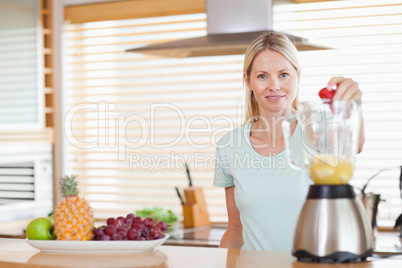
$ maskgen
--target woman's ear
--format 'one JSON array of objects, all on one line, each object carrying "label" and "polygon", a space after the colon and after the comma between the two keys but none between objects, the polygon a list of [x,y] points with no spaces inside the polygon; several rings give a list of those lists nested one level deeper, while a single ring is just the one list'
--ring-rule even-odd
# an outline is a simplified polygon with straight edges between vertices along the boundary
[{"label": "woman's ear", "polygon": [[250,77],[248,77],[246,72],[244,72],[243,75],[243,80],[245,81],[246,85],[248,88],[248,89],[252,91],[251,87],[249,83],[249,79],[248,78]]}]

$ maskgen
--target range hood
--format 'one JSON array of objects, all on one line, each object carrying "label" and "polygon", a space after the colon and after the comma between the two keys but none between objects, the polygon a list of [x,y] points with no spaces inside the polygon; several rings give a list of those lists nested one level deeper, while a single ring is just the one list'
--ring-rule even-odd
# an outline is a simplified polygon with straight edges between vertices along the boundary
[{"label": "range hood", "polygon": [[[207,35],[201,37],[184,39],[151,45],[139,48],[130,49],[126,52],[144,53],[166,57],[173,57],[177,58],[206,56],[229,55],[244,54],[246,49],[251,42],[260,35],[265,32],[273,30],[272,12],[274,5],[286,4],[294,1],[256,0],[206,0],[207,26]],[[299,51],[311,50],[330,49],[322,45],[315,44],[304,38],[291,35],[285,33],[294,44]]]}]

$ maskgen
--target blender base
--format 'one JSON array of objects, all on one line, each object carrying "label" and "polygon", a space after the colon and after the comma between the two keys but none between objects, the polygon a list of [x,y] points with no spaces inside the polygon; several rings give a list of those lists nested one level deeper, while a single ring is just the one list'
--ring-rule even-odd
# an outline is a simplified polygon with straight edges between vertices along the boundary
[{"label": "blender base", "polygon": [[304,250],[298,250],[292,253],[292,255],[296,257],[298,261],[303,262],[327,263],[354,263],[359,262],[366,261],[366,258],[372,256],[374,250],[370,250],[360,255],[355,254],[348,252],[337,252],[330,254],[326,256],[317,256],[308,252]]}]

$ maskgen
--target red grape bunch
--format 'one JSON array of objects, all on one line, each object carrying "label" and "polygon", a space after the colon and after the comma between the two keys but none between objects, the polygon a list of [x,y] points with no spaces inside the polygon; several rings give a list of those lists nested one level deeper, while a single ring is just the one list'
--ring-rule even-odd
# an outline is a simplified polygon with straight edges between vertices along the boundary
[{"label": "red grape bunch", "polygon": [[133,214],[128,214],[126,217],[120,216],[116,218],[111,218],[113,217],[107,219],[106,225],[94,229],[95,236],[95,240],[101,240],[105,241],[114,240],[138,240],[136,241],[153,240],[163,238],[165,235],[162,233],[167,229],[168,225],[163,221],[156,222],[151,218],[145,218],[144,221],[141,217],[137,217]]}]

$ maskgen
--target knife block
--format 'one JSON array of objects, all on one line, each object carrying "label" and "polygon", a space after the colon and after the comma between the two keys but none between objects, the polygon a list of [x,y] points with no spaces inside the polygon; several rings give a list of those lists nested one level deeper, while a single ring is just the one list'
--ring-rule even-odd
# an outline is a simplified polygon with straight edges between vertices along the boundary
[{"label": "knife block", "polygon": [[189,187],[183,190],[185,197],[186,202],[183,206],[183,223],[184,227],[197,227],[206,225],[210,225],[209,216],[202,187]]}]

